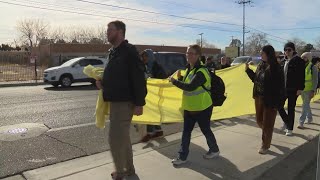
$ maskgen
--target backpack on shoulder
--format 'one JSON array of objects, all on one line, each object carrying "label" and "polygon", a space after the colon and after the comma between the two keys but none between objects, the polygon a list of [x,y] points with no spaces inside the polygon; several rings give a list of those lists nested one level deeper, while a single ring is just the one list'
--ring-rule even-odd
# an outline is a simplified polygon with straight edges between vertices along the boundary
[{"label": "backpack on shoulder", "polygon": [[207,69],[210,75],[211,79],[211,89],[207,89],[203,84],[202,86],[203,88],[210,93],[213,105],[214,106],[222,106],[227,97],[225,95],[225,85],[222,79],[213,72],[206,68],[207,67],[202,67]]}]

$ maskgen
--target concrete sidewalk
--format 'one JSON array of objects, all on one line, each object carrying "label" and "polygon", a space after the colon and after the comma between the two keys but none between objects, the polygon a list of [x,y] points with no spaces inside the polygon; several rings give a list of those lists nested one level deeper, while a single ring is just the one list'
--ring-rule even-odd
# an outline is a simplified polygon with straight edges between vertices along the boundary
[{"label": "concrete sidewalk", "polygon": [[[171,163],[171,159],[175,158],[180,145],[181,133],[174,134],[152,141],[147,144],[139,144],[133,145],[134,155],[134,161],[137,175],[126,179],[131,180],[179,180],[177,179],[189,180],[230,179],[293,179],[299,172],[295,173],[287,169],[301,169],[311,162],[315,158],[316,148],[308,149],[308,143],[315,142],[320,129],[320,102],[315,102],[312,106],[314,117],[314,124],[306,125],[304,130],[294,128],[294,136],[288,137],[278,129],[282,124],[281,117],[277,117],[273,139],[270,153],[263,155],[257,154],[261,144],[261,131],[257,126],[253,115],[234,118],[227,120],[212,122],[212,128],[216,136],[221,153],[219,158],[208,160],[203,159],[202,156],[208,149],[206,141],[199,128],[195,128],[193,132],[190,148],[190,153],[187,164],[175,167]],[[105,152],[94,155],[76,159],[37,169],[25,172],[21,175],[8,178],[6,180],[24,179],[33,180],[62,179],[60,180],[100,180],[111,179],[110,174],[114,169],[111,156],[109,152]],[[296,119],[300,117],[301,108],[296,108]],[[292,155],[296,154],[299,150],[303,152],[295,157],[288,159]],[[289,166],[282,164],[289,161]],[[272,176],[267,175],[272,170]],[[283,170],[279,167],[288,168]]]}]

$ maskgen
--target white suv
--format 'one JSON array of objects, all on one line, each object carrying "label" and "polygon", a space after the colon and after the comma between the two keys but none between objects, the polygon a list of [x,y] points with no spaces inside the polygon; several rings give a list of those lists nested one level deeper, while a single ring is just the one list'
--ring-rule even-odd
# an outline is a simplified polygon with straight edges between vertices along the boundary
[{"label": "white suv", "polygon": [[79,82],[90,82],[94,83],[95,81],[96,80],[90,78],[83,73],[84,66],[91,65],[95,67],[105,67],[105,65],[107,61],[107,59],[96,57],[79,57],[70,60],[59,66],[49,68],[44,71],[44,82],[52,85],[57,88],[60,84],[63,87],[70,87],[72,83]]}]

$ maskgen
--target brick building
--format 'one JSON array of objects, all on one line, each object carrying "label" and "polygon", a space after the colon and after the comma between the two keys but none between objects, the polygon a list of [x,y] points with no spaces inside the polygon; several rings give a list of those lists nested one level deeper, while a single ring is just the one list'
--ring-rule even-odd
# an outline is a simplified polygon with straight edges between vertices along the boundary
[{"label": "brick building", "polygon": [[[95,56],[104,57],[107,55],[107,51],[112,47],[108,44],[49,44],[47,45],[43,45],[36,49],[36,52],[32,53],[37,55],[40,59],[40,64],[46,64],[49,66],[56,66],[60,64],[65,61],[75,57],[88,56]],[[136,45],[139,52],[140,52],[146,49],[152,49],[153,51],[172,52],[177,52],[186,53],[186,47],[172,46],[166,46],[144,45]],[[213,56],[221,53],[221,49],[203,48],[203,55],[208,56]]]}]

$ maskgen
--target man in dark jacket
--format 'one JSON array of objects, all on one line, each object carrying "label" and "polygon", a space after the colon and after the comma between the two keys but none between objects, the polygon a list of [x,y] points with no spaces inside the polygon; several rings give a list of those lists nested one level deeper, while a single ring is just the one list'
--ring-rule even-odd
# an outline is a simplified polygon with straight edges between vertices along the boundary
[{"label": "man in dark jacket", "polygon": [[284,107],[283,107],[279,109],[279,113],[284,122],[284,124],[282,128],[281,129],[286,131],[286,136],[291,136],[294,125],[296,101],[299,95],[301,95],[302,91],[304,90],[305,80],[305,64],[303,60],[298,56],[296,51],[295,50],[295,45],[291,42],[287,42],[284,47],[284,51],[286,56],[284,60],[281,62],[281,66],[282,66],[284,70],[285,84],[286,94],[283,103],[284,105],[285,100],[288,99],[288,114],[285,110]]},{"label": "man in dark jacket", "polygon": [[108,63],[105,68],[102,82],[98,81],[96,83],[98,88],[103,90],[103,97],[105,101],[110,102],[110,121],[109,140],[110,148],[113,159],[115,165],[116,171],[111,174],[113,179],[120,180],[126,176],[130,176],[135,174],[130,136],[130,127],[133,115],[143,115],[143,107],[145,104],[145,97],[147,92],[144,74],[145,67],[140,59],[139,54],[136,48],[125,40],[125,35],[126,27],[124,23],[120,21],[113,21],[108,24],[107,35],[108,40],[113,46],[110,51]]},{"label": "man in dark jacket", "polygon": [[[162,68],[159,66],[155,59],[153,51],[150,49],[145,49],[141,54],[141,58],[146,67],[145,76],[147,78],[152,78],[163,79],[164,75]],[[147,133],[144,137],[143,135],[142,139],[139,141],[144,143],[154,138],[157,138],[163,136],[163,131],[160,125],[147,125]]]}]

